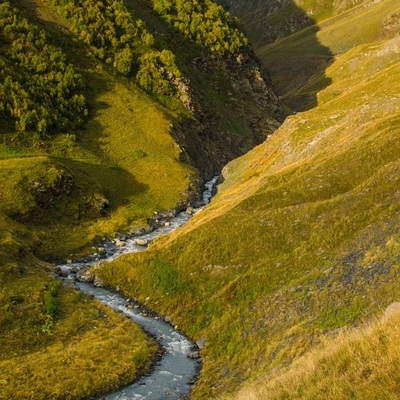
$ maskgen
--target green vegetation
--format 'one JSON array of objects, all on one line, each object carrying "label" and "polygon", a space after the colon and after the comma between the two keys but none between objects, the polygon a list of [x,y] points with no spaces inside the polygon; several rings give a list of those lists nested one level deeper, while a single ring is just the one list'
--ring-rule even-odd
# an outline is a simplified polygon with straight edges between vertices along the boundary
[{"label": "green vegetation", "polygon": [[177,67],[175,61],[175,57],[173,53],[167,50],[162,50],[161,52],[157,51],[149,52],[145,53],[140,59],[141,66],[136,78],[139,85],[146,90],[159,96],[169,96],[173,97],[177,92],[177,79],[181,77],[181,73]]},{"label": "green vegetation", "polygon": [[28,255],[32,247],[37,246],[37,238],[25,227],[0,214],[0,353],[0,399],[62,398],[79,399],[113,389],[133,380],[149,368],[148,360],[154,356],[158,348],[145,336],[142,331],[123,317],[74,290],[64,287],[47,274],[49,266]]},{"label": "green vegetation", "polygon": [[80,75],[76,73],[72,65],[66,63],[66,58],[61,49],[49,44],[46,33],[23,17],[17,9],[11,7],[8,2],[2,1],[0,5],[0,34],[2,42],[0,53],[0,114],[16,120],[16,131],[23,132],[32,129],[40,133],[42,138],[47,132],[62,131],[81,127],[88,114],[85,99],[82,93],[82,80]]},{"label": "green vegetation", "polygon": [[238,29],[238,21],[223,9],[223,7],[210,0],[194,0],[186,1],[180,0],[176,1],[166,0],[152,0],[154,10],[161,16],[162,16],[171,28],[181,33],[187,38],[192,40],[200,46],[208,48],[215,53],[224,54],[226,53],[237,54],[244,48],[248,46],[248,41],[244,34]]},{"label": "green vegetation", "polygon": [[[227,95],[238,78],[220,58],[211,58],[210,50],[202,51],[193,38],[186,38],[171,31],[163,37],[145,25],[150,20],[165,29],[165,23],[148,8],[144,19],[136,18],[135,5],[127,7],[122,1],[79,2],[22,0],[0,3],[0,61],[1,65],[0,114],[0,253],[0,398],[12,399],[49,398],[88,398],[113,389],[130,381],[145,371],[156,350],[155,345],[128,321],[71,289],[60,286],[48,273],[52,267],[36,259],[58,260],[78,257],[91,251],[100,239],[147,226],[154,213],[182,206],[194,194],[199,174],[194,168],[186,163],[187,155],[171,136],[172,132],[183,141],[192,134],[195,117],[179,103],[179,95],[190,105],[193,93],[206,86],[195,107],[214,110],[221,120],[211,125],[219,142],[226,136],[240,134],[252,143],[253,137],[248,123],[235,112],[236,102]],[[172,264],[155,263],[154,287],[166,282],[170,291],[178,294],[185,291],[184,280],[179,281]],[[190,61],[201,56],[202,63],[219,66],[211,71]],[[262,106],[250,99],[256,113],[261,113]],[[245,145],[238,149],[231,142],[229,151],[244,152]],[[199,141],[197,152],[201,155],[203,143]],[[215,126],[227,127],[223,134]],[[204,86],[204,77],[212,77]],[[234,42],[224,48],[229,52]],[[214,98],[208,104],[207,94]],[[248,102],[243,95],[240,104]],[[189,67],[183,67],[190,57]]]},{"label": "green vegetation", "polygon": [[[237,388],[246,381],[260,378],[271,380],[274,374],[338,331],[362,322],[399,298],[400,258],[398,230],[400,224],[398,194],[400,171],[400,103],[398,95],[400,88],[399,37],[382,27],[383,36],[374,28],[378,18],[388,19],[399,12],[398,1],[386,0],[352,14],[336,19],[344,35],[338,29],[334,51],[336,57],[324,73],[318,72],[303,87],[286,91],[287,98],[298,104],[301,95],[314,96],[316,107],[289,117],[280,129],[263,144],[228,165],[225,170],[225,179],[214,202],[184,228],[167,238],[159,238],[146,253],[126,256],[101,269],[102,278],[111,285],[118,286],[130,297],[136,297],[171,317],[172,321],[193,338],[206,340],[203,356],[204,369],[192,397],[196,399],[215,398]],[[297,43],[306,58],[305,44],[316,33],[308,29],[282,43],[278,56],[270,55],[272,61],[291,54]],[[366,43],[365,35],[353,35],[350,47],[346,27],[364,16],[363,30],[373,32]],[[356,398],[368,398],[360,380],[354,380]],[[398,397],[398,386],[387,387],[388,398]],[[334,23],[321,26],[320,38],[333,29]],[[377,380],[385,376],[385,368],[376,370]],[[325,51],[325,47],[316,45],[309,51]],[[159,270],[161,264],[165,268],[164,275]],[[370,390],[379,391],[379,384]],[[390,354],[382,347],[382,354]],[[273,43],[271,49],[279,50]]]},{"label": "green vegetation", "polygon": [[143,21],[134,17],[126,8],[122,1],[114,0],[107,0],[95,2],[89,1],[83,1],[78,4],[73,1],[49,0],[48,2],[54,6],[58,13],[70,23],[74,32],[84,43],[88,45],[95,56],[100,59],[111,65],[120,73],[127,76],[132,70],[135,63],[137,64],[138,56],[150,48],[154,45],[154,38],[147,30]]},{"label": "green vegetation", "polygon": [[180,77],[180,73],[175,63],[174,56],[171,51],[164,49],[160,51],[155,48],[155,39],[141,19],[137,18],[128,10],[123,2],[119,0],[105,0],[94,2],[89,0],[81,2],[78,6],[75,1],[47,0],[57,12],[71,24],[73,31],[77,37],[90,47],[92,53],[99,59],[110,65],[120,74],[127,76],[133,73],[137,74],[137,83],[155,96],[172,96],[177,94],[176,79]]}]

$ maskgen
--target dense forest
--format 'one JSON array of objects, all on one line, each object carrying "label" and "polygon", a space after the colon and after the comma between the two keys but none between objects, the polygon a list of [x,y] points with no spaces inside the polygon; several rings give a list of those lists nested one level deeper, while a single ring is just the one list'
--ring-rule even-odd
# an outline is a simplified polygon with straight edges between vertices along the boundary
[{"label": "dense forest", "polygon": [[[82,127],[88,112],[83,92],[82,78],[67,61],[61,49],[49,43],[45,32],[8,3],[3,1],[0,5],[0,34],[4,43],[0,51],[0,76],[2,82],[0,88],[0,113],[16,121],[16,131],[35,130],[43,136],[57,130],[62,131]],[[96,2],[85,0],[78,2],[71,0],[46,0],[61,16],[68,20],[75,35],[88,46],[95,57],[111,67],[118,74],[135,77],[137,84],[155,96],[176,96],[182,73],[179,68],[173,52],[156,42],[155,37],[151,34],[144,21],[134,15],[121,0],[100,0]],[[210,1],[181,1],[157,0],[152,3],[154,12],[160,15],[171,30],[180,32],[187,39],[218,54],[236,54],[247,45],[247,40],[238,27],[236,20],[221,7]]]},{"label": "dense forest", "polygon": [[[73,31],[83,42],[89,46],[93,54],[100,60],[113,67],[116,72],[125,76],[135,76],[138,84],[147,91],[157,96],[167,96],[176,95],[178,82],[183,73],[179,69],[173,53],[155,40],[143,20],[134,15],[121,0],[100,0],[95,3],[89,0],[83,0],[78,2],[71,0],[46,0],[61,15],[71,23]],[[208,0],[202,1],[180,1],[174,2],[162,0],[152,2],[153,10],[163,18],[169,28],[174,32],[178,31],[187,39],[206,49],[219,54],[238,54],[248,43],[245,35],[240,31],[236,20],[220,6]]]},{"label": "dense forest", "polygon": [[7,2],[1,2],[0,7],[0,35],[2,42],[0,49],[0,115],[16,120],[16,130],[22,132],[29,130],[37,131],[42,137],[57,130],[73,129],[82,125],[88,113],[85,100],[82,91],[83,85],[81,76],[77,74],[72,65],[67,65],[65,56],[60,48],[49,44],[45,32],[37,26],[30,22],[16,9]]},{"label": "dense forest", "polygon": [[58,13],[71,22],[73,32],[88,46],[95,57],[113,68],[115,72],[124,76],[136,76],[138,85],[154,95],[169,96],[176,94],[176,80],[181,74],[176,66],[174,54],[170,50],[156,48],[154,36],[150,33],[143,21],[132,14],[121,0],[103,0],[95,2],[88,0],[82,0],[77,4],[72,0],[48,0]]},{"label": "dense forest", "polygon": [[180,0],[175,1],[167,0],[153,0],[153,5],[154,9],[173,29],[178,31],[187,38],[193,40],[200,46],[205,47],[218,54],[224,54],[228,53],[235,54],[239,53],[244,47],[248,45],[248,41],[244,34],[239,30],[238,21],[223,9],[223,7],[210,0],[190,0],[192,1]]}]

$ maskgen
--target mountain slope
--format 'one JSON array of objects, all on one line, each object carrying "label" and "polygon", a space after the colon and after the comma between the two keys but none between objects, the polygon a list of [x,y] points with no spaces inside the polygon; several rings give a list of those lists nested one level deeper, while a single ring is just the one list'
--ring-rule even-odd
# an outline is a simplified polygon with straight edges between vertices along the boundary
[{"label": "mountain slope", "polygon": [[[337,20],[335,47],[329,50],[335,57],[325,71],[310,77],[307,84],[287,92],[287,98],[298,104],[300,96],[312,96],[315,105],[306,104],[305,110],[289,117],[278,131],[263,144],[228,165],[223,173],[225,179],[213,203],[176,234],[156,242],[146,254],[128,256],[104,268],[100,275],[110,284],[119,286],[128,295],[144,299],[149,296],[148,304],[156,306],[195,339],[205,339],[203,372],[192,398],[214,398],[266,373],[265,381],[336,331],[366,320],[399,298],[399,168],[400,102],[398,97],[400,72],[399,36],[385,24],[376,30],[376,20],[365,16],[385,14],[384,22],[395,19],[400,10],[397,2],[389,0],[358,9],[320,26],[320,34],[330,37]],[[293,48],[299,48],[307,58],[306,47],[301,47],[310,30],[305,30],[271,46],[271,60],[290,55]],[[354,35],[349,47],[346,26],[359,19],[363,20],[365,29],[375,33],[367,37]],[[383,389],[378,379],[374,391]],[[393,387],[390,395],[395,397],[397,388]],[[279,78],[279,68],[273,72]]]},{"label": "mountain slope", "polygon": [[[201,25],[218,18],[220,28],[225,33],[235,29],[240,40],[234,47],[226,35],[215,39],[221,48],[213,50],[212,29],[200,40],[177,32],[169,24],[168,15],[155,14],[153,2],[106,0],[95,2],[13,0],[9,3],[0,0],[0,183],[2,187],[0,194],[0,348],[0,399],[55,398],[87,398],[123,385],[146,371],[157,350],[155,345],[136,327],[71,289],[60,286],[50,274],[52,266],[37,259],[56,260],[74,258],[92,251],[101,238],[148,227],[157,212],[180,209],[198,197],[202,179],[210,176],[226,162],[260,142],[279,125],[283,117],[282,106],[267,82],[243,35],[236,27],[234,20],[212,1],[203,2],[196,16]],[[246,113],[243,103],[249,103],[251,110]]]}]

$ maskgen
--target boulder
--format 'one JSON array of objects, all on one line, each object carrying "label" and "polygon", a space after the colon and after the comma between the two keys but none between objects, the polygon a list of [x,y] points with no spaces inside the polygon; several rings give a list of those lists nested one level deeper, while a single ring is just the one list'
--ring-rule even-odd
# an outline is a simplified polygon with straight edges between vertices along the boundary
[{"label": "boulder", "polygon": [[64,269],[59,266],[58,265],[55,269],[55,272],[58,276],[63,277],[68,277],[68,270],[66,269]]},{"label": "boulder", "polygon": [[87,267],[80,269],[76,274],[76,280],[81,282],[92,283],[94,282],[95,277],[93,269],[89,267]]},{"label": "boulder", "polygon": [[97,276],[94,277],[93,285],[96,287],[97,287],[101,288],[105,286],[103,281]]},{"label": "boulder", "polygon": [[189,215],[193,215],[195,211],[193,207],[188,207],[185,212],[185,213]]},{"label": "boulder", "polygon": [[122,240],[118,238],[114,240],[115,246],[117,247],[121,247],[125,246],[125,242]]},{"label": "boulder", "polygon": [[194,351],[190,352],[187,356],[187,358],[192,359],[196,359],[200,358],[200,355],[198,351]]},{"label": "boulder", "polygon": [[136,238],[135,241],[134,241],[136,245],[143,246],[147,246],[148,242],[147,240],[139,238]]},{"label": "boulder", "polygon": [[106,248],[103,246],[97,248],[98,254],[103,255],[106,253]]}]

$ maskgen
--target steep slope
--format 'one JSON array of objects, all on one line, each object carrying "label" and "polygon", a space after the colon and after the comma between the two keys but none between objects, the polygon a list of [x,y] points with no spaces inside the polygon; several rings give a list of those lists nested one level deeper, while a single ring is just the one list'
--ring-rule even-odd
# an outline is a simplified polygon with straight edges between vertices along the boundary
[{"label": "steep slope", "polygon": [[[223,172],[225,180],[211,206],[173,236],[157,241],[146,254],[127,257],[103,268],[101,275],[110,284],[117,285],[130,296],[138,296],[171,317],[174,322],[195,339],[205,339],[203,354],[204,370],[192,398],[215,398],[266,372],[264,380],[269,381],[273,374],[337,331],[361,322],[385,308],[399,297],[399,168],[400,102],[398,97],[400,77],[400,39],[388,21],[396,21],[400,11],[398,1],[386,0],[337,17],[320,26],[321,37],[331,38],[335,32],[335,42],[323,43],[336,56],[324,72],[311,77],[308,83],[288,93],[287,98],[296,102],[300,96],[313,96],[316,107],[289,117],[278,131],[263,144],[228,165]],[[294,48],[307,57],[306,41],[310,34],[315,41],[315,32],[305,30],[271,46],[271,61],[290,55]],[[369,36],[353,35],[349,44],[348,28],[357,20],[363,20],[363,30],[371,29]],[[375,379],[373,390],[377,394],[386,381]],[[385,388],[395,399],[397,387]],[[387,23],[378,26],[374,14]]]},{"label": "steep slope", "polygon": [[266,2],[262,0],[247,1],[241,0],[220,0],[219,2],[234,15],[240,18],[245,27],[254,46],[259,47],[277,40],[299,31],[306,27],[338,15],[350,10],[356,6],[372,3],[368,0],[326,0],[322,1],[310,0],[292,0],[274,1]]},{"label": "steep slope", "polygon": [[334,338],[306,354],[291,366],[270,377],[252,384],[250,388],[243,389],[237,396],[224,398],[249,400],[262,399],[333,399],[345,399],[349,398],[364,399],[397,399],[399,375],[397,367],[399,360],[398,342],[399,338],[399,303],[393,303],[381,318],[372,321],[361,329],[356,329],[340,333]]}]

